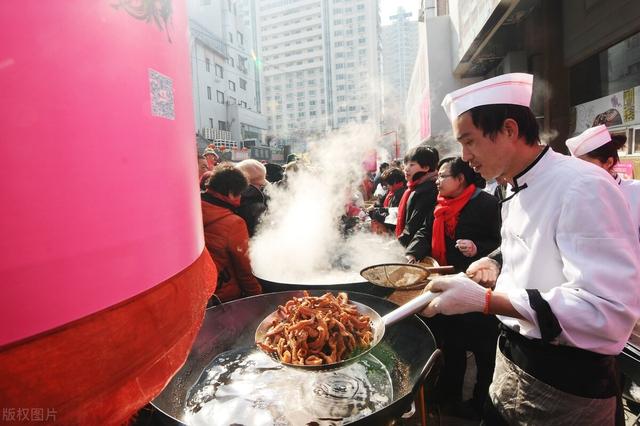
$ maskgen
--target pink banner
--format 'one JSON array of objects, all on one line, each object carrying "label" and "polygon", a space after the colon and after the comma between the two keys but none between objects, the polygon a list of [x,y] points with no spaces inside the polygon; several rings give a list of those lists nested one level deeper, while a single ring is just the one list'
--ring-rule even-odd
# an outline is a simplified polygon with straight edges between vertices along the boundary
[{"label": "pink banner", "polygon": [[420,111],[420,137],[422,141],[430,137],[431,133],[430,124],[430,101],[429,90],[427,89],[425,93],[421,102]]},{"label": "pink banner", "polygon": [[108,307],[143,292],[184,269],[196,259],[204,247],[198,194],[186,11],[185,2],[165,0],[150,2],[123,0],[49,2],[37,0],[0,2],[0,126],[2,133],[0,152],[1,205],[0,238],[0,345],[31,336]]}]

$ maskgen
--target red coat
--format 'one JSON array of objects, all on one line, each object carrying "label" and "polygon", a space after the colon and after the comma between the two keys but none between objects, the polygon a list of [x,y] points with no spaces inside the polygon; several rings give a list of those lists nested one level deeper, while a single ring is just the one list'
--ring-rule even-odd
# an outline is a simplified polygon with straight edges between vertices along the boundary
[{"label": "red coat", "polygon": [[223,302],[246,296],[261,294],[262,290],[260,284],[252,273],[248,252],[248,245],[249,237],[246,224],[243,219],[227,207],[217,204],[213,204],[203,200],[202,205],[205,244],[218,270],[218,281],[215,293]]}]

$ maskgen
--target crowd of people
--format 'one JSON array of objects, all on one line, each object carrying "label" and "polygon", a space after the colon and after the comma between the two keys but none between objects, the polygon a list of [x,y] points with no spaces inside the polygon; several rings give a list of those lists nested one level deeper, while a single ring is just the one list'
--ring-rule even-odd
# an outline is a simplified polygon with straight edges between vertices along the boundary
[{"label": "crowd of people", "polygon": [[[524,418],[535,423],[557,424],[574,416],[590,420],[586,424],[609,424],[620,421],[620,387],[613,357],[620,352],[640,314],[640,181],[621,179],[614,170],[624,138],[609,135],[605,126],[597,126],[566,142],[572,156],[559,155],[540,142],[538,124],[529,107],[533,78],[525,74],[512,74],[485,81],[446,96],[443,104],[452,124],[453,134],[461,146],[463,155],[441,159],[438,151],[427,142],[409,150],[402,161],[380,164],[376,174],[367,173],[360,185],[345,188],[345,219],[370,221],[370,230],[396,238],[404,248],[408,264],[429,260],[454,267],[456,275],[433,279],[426,289],[439,294],[422,313],[444,354],[445,363],[438,391],[443,409],[486,420],[487,424],[513,424]],[[287,185],[287,176],[302,166],[295,160],[283,167],[251,160],[218,164],[213,149],[199,158],[205,243],[220,273],[215,295],[223,302],[261,293],[260,285],[251,272],[248,243],[269,204],[268,185]],[[468,351],[474,355],[477,373],[473,397],[468,403],[461,400]],[[618,272],[615,282],[608,278],[613,270]]]}]

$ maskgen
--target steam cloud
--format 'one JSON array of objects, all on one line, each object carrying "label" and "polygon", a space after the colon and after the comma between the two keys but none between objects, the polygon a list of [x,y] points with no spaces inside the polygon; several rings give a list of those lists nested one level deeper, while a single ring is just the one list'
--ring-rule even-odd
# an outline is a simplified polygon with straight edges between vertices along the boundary
[{"label": "steam cloud", "polygon": [[342,283],[362,281],[359,272],[363,267],[379,263],[404,261],[402,246],[393,237],[379,236],[366,231],[358,231],[345,238],[340,231],[340,217],[345,211],[345,205],[364,177],[363,161],[375,148],[380,139],[379,133],[374,125],[352,125],[331,135],[328,139],[311,143],[309,151],[309,165],[288,177],[288,185],[284,187],[271,186],[268,191],[270,197],[269,208],[250,244],[250,254],[253,270],[256,275],[271,281],[287,283]]}]

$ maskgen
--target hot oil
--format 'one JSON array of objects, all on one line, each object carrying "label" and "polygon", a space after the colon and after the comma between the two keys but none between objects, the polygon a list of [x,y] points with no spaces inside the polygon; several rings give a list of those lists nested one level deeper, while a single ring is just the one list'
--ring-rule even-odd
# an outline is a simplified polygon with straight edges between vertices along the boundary
[{"label": "hot oil", "polygon": [[282,366],[260,351],[252,347],[223,353],[214,359],[191,390],[188,398],[186,422],[191,425],[279,425],[314,425],[322,426],[345,424],[367,416],[393,402],[393,389],[390,375],[384,365],[371,354],[365,355],[356,363],[338,369],[325,371],[309,371]]}]

